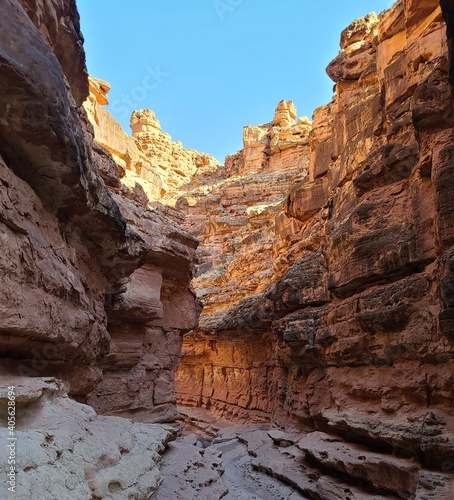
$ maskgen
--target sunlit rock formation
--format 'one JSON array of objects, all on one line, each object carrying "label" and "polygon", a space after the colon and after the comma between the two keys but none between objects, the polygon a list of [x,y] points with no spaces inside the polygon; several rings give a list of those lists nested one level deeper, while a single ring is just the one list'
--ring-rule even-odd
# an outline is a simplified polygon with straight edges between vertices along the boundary
[{"label": "sunlit rock formation", "polygon": [[[341,52],[326,70],[336,85],[333,101],[315,111],[308,146],[303,142],[310,125],[305,119],[295,126],[295,109],[283,100],[271,125],[245,128],[245,150],[228,159],[222,177],[206,181],[204,194],[185,192],[178,205],[187,213],[186,227],[203,240],[197,254],[198,274],[196,288],[205,305],[199,327],[184,339],[182,362],[177,377],[177,394],[181,404],[205,407],[231,418],[272,422],[289,428],[335,434],[340,443],[320,433],[301,443],[301,448],[319,470],[361,480],[377,494],[389,488],[401,498],[449,498],[449,476],[442,477],[443,492],[432,492],[425,469],[449,473],[454,454],[453,329],[453,226],[452,150],[454,118],[446,21],[451,44],[453,7],[445,1],[443,14],[437,1],[418,2],[401,0],[386,12],[356,20],[341,34]],[[417,463],[418,472],[410,462],[399,470],[408,475],[395,486],[369,472],[390,453]],[[305,130],[293,143],[290,163],[301,171],[289,169],[288,150],[279,146],[299,126]],[[265,209],[257,218],[252,217],[261,201]],[[370,451],[355,451],[356,442],[362,442]],[[275,148],[271,137],[279,137]],[[375,458],[370,452],[382,452]]]},{"label": "sunlit rock formation", "polygon": [[[206,305],[201,319],[203,331],[208,330],[231,305],[246,297],[261,293],[279,276],[283,263],[275,258],[280,251],[280,246],[286,244],[277,235],[276,228],[284,216],[283,201],[292,185],[308,176],[309,158],[309,134],[312,126],[306,117],[295,123],[296,109],[292,102],[282,101],[278,106],[273,124],[244,127],[244,148],[234,155],[227,157],[225,167],[218,169],[214,176],[208,173],[203,178],[199,176],[197,185],[189,186],[177,202],[177,206],[186,213],[185,227],[202,241],[197,260],[197,275],[194,283],[200,297]],[[251,141],[251,135],[258,129],[262,137],[259,143]],[[282,168],[276,169],[279,161]],[[283,108],[285,117],[280,116]],[[287,120],[284,127],[281,120]],[[288,114],[289,108],[294,115]]]},{"label": "sunlit rock formation", "polygon": [[[230,483],[222,476],[223,456],[245,453],[248,466],[277,478],[309,498],[383,498],[451,499],[453,489],[454,423],[454,241],[452,65],[454,8],[451,1],[399,0],[391,10],[354,21],[341,35],[341,52],[327,67],[337,92],[332,102],[316,110],[312,120],[298,117],[292,101],[280,101],[270,123],[245,127],[242,151],[228,157],[223,167],[211,156],[186,149],[164,132],[151,109],[133,112],[130,137],[105,109],[110,84],[87,76],[75,1],[7,0],[2,2],[0,50],[0,136],[1,228],[0,283],[0,420],[4,423],[8,401],[6,387],[15,385],[17,393],[17,432],[22,444],[17,459],[17,487],[23,498],[148,499],[162,482],[158,456],[176,433],[168,426],[149,423],[176,420],[175,401],[248,423],[267,422],[286,428],[285,432],[256,427],[223,430],[218,441],[202,451],[196,437],[175,444],[163,472],[179,476],[163,485],[159,498],[190,494],[197,498],[225,495]],[[190,285],[195,257],[195,289],[206,306],[197,327],[200,305]],[[185,331],[182,362],[173,388]],[[0,496],[7,498],[6,482],[1,479]],[[7,448],[0,448],[0,464],[7,460]],[[1,442],[7,439],[6,427],[0,427]]]},{"label": "sunlit rock formation", "polygon": [[145,196],[145,200],[154,201],[162,201],[168,205],[174,204],[180,187],[190,182],[194,174],[206,171],[212,172],[219,166],[219,162],[212,156],[192,150],[184,148],[181,142],[172,140],[171,136],[161,130],[161,126],[153,111],[149,109],[133,111],[130,123],[133,136],[128,135],[105,107],[108,102],[108,93],[111,87],[108,83],[89,76],[90,88],[90,94],[85,106],[90,121],[94,128],[96,142],[110,152],[118,166],[122,185]]}]

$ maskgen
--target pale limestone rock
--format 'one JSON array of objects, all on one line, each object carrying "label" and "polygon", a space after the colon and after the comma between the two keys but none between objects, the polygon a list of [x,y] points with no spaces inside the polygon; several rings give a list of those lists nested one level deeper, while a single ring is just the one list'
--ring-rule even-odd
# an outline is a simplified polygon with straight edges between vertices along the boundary
[{"label": "pale limestone rock", "polygon": [[279,103],[275,111],[275,115],[273,121],[273,126],[284,127],[290,127],[295,124],[296,116],[296,108],[295,104],[291,101],[282,100]]},{"label": "pale limestone rock", "polygon": [[222,465],[221,453],[213,452],[209,449],[201,449],[189,440],[179,440],[170,444],[165,453],[164,462],[162,470],[164,477],[162,485],[153,498],[157,500],[167,500],[171,499],[180,500],[219,499],[224,498],[229,491],[229,486],[222,476],[224,472]]},{"label": "pale limestone rock", "polygon": [[107,100],[107,94],[110,88],[108,83],[91,77],[90,84],[90,96],[84,104],[89,119],[94,128],[95,141],[111,153],[120,173],[121,184],[126,187],[133,197],[141,197],[145,203],[162,200],[169,205],[174,205],[179,187],[185,184],[189,184],[195,174],[200,175],[215,171],[219,166],[219,161],[207,154],[184,148],[181,142],[172,140],[171,136],[161,130],[161,126],[153,111],[149,109],[139,110],[133,112],[130,120],[133,136],[128,136],[109,111],[103,107]]},{"label": "pale limestone rock", "polygon": [[402,498],[414,498],[419,482],[419,474],[420,466],[407,460],[386,456],[382,454],[370,452],[367,447],[349,444],[322,432],[315,432],[309,434],[300,440],[298,445],[300,449],[323,465],[334,469],[349,476],[369,482],[376,488],[396,493]]},{"label": "pale limestone rock", "polygon": [[[135,423],[123,418],[100,416],[90,407],[76,402],[67,397],[63,383],[55,379],[33,378],[1,377],[2,387],[12,385],[16,387],[17,401],[16,410],[17,414],[16,493],[14,497],[22,500],[37,498],[41,500],[66,499],[91,500],[95,497],[110,500],[129,498],[145,500],[158,489],[162,479],[159,469],[160,456],[168,442],[174,438],[174,429],[165,426]],[[6,394],[0,392],[0,411],[3,418],[7,402]],[[0,496],[7,499],[10,495],[4,479],[0,483]],[[0,449],[0,462],[6,463],[9,449],[3,445]],[[7,429],[0,428],[1,443],[7,443]]]},{"label": "pale limestone rock", "polygon": [[306,116],[302,116],[304,117],[299,117],[298,120],[297,124],[301,126],[304,126],[309,133],[312,129],[312,121]]},{"label": "pale limestone rock", "polygon": [[[148,200],[152,201],[160,199],[163,189],[163,181],[158,172],[154,171],[143,152],[139,149],[133,138],[127,135],[121,126],[104,106],[108,101],[107,94],[111,86],[106,82],[90,77],[90,94],[84,105],[89,120],[94,129],[95,141],[112,155],[117,172],[117,176],[121,177],[120,184],[124,185],[133,193],[140,189]],[[112,184],[112,174],[106,180],[107,184]]]},{"label": "pale limestone rock", "polygon": [[[209,155],[184,148],[180,141],[173,141],[170,135],[161,131],[159,123],[150,109],[136,111],[132,114],[131,123],[135,143],[148,164],[147,169],[157,174],[161,180],[161,191],[156,199],[161,199],[167,204],[174,204],[180,187],[191,182],[193,176],[215,171],[219,166],[218,161]],[[143,172],[139,172],[139,176],[145,177]]]},{"label": "pale limestone rock", "polygon": [[133,112],[130,120],[130,124],[133,135],[141,133],[152,133],[155,131],[161,131],[161,127],[160,123],[157,119],[154,112],[148,108],[143,110],[138,110]]},{"label": "pale limestone rock", "polygon": [[243,133],[243,144],[244,146],[243,153],[245,169],[247,172],[256,173],[262,170],[266,159],[265,151],[268,140],[267,135],[269,131],[267,127],[253,126],[245,126]]}]

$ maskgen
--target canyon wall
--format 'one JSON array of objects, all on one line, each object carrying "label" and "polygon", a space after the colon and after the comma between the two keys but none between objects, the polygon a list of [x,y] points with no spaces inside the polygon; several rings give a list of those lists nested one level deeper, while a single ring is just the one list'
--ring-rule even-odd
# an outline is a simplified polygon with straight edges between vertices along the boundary
[{"label": "canyon wall", "polygon": [[[296,113],[290,102],[280,103],[271,125],[245,128],[244,149],[226,161],[225,169],[207,179],[202,187],[189,187],[176,205],[186,212],[186,228],[203,240],[197,252],[196,290],[205,304],[199,327],[184,338],[182,362],[176,377],[178,400],[182,405],[207,407],[222,415],[247,420],[270,420],[287,428],[324,431],[344,437],[351,443],[360,441],[374,450],[411,458],[420,466],[449,472],[454,454],[454,370],[453,297],[454,213],[452,148],[454,119],[452,90],[449,81],[451,59],[446,32],[452,38],[453,6],[445,1],[443,14],[437,1],[400,0],[388,11],[356,20],[341,35],[341,52],[326,70],[337,86],[332,102],[315,110],[312,125],[305,119],[294,125]],[[351,476],[341,464],[323,454],[311,457],[321,467]],[[411,496],[419,485],[416,479]]]},{"label": "canyon wall", "polygon": [[84,106],[93,129],[96,143],[106,149],[112,156],[117,166],[114,173],[114,177],[120,176],[123,189],[132,190],[144,203],[156,201],[161,201],[167,205],[174,205],[181,186],[191,183],[194,176],[204,172],[214,172],[220,163],[209,155],[185,148],[180,141],[173,141],[169,134],[161,130],[161,126],[153,111],[148,109],[134,111],[130,121],[132,136],[127,134],[105,106],[108,102],[109,83],[89,76],[90,92]]},{"label": "canyon wall", "polygon": [[[81,106],[88,93],[87,71],[73,72],[74,64],[61,55],[73,50],[75,62],[84,68],[85,62],[75,5],[69,3],[66,10],[58,3],[52,8],[25,2],[16,12],[3,18],[5,33],[9,22],[14,23],[17,40],[12,48],[5,44],[3,55],[6,62],[3,77],[1,137],[2,193],[2,218],[3,231],[1,343],[5,366],[14,371],[19,364],[23,373],[56,376],[66,381],[70,395],[84,401],[102,378],[102,369],[120,371],[125,394],[121,399],[120,381],[114,381],[115,387],[98,388],[92,403],[102,412],[153,410],[158,420],[160,411],[156,407],[162,405],[162,419],[175,418],[173,378],[178,359],[168,360],[168,343],[178,349],[181,333],[195,327],[198,313],[197,299],[189,286],[192,275],[192,260],[198,242],[179,227],[180,217],[173,211],[157,204],[151,208],[141,186],[127,187],[120,182],[121,171],[108,151],[93,141],[93,131]],[[127,362],[115,358],[115,348],[127,336],[136,347]],[[128,374],[133,369],[139,370],[142,376]],[[27,43],[36,50],[26,52]],[[11,1],[4,8],[14,10]],[[180,315],[173,314],[176,307],[182,311]],[[28,28],[27,38],[21,33]]]},{"label": "canyon wall", "polygon": [[144,265],[134,273],[124,293],[109,296],[106,305],[109,332],[111,336],[110,353],[99,362],[103,372],[102,379],[88,399],[88,403],[103,414],[118,415],[146,421],[173,421],[179,416],[175,406],[174,375],[179,363],[183,333],[193,329],[197,322],[201,307],[190,285],[192,274],[192,263],[198,242],[194,236],[182,230],[183,214],[173,208],[181,186],[193,183],[196,176],[210,174],[219,168],[219,162],[209,155],[185,148],[180,142],[172,140],[170,135],[162,131],[154,112],[149,109],[134,111],[131,117],[132,136],[128,135],[105,107],[108,102],[109,83],[89,76],[89,95],[83,107],[94,132],[94,151],[101,159],[100,168],[105,182],[128,222],[145,241],[149,249]]},{"label": "canyon wall", "polygon": [[[244,128],[244,149],[227,158],[223,167],[209,155],[186,149],[164,132],[152,110],[136,110],[131,118],[132,136],[126,134],[105,108],[109,84],[87,76],[75,0],[1,0],[0,45],[0,234],[2,243],[0,283],[0,438],[6,443],[9,387],[15,386],[20,447],[16,462],[18,498],[149,498],[163,480],[158,469],[161,451],[176,434],[172,427],[149,423],[171,421],[179,416],[174,403],[211,409],[223,416],[248,421],[268,421],[308,435],[298,441],[298,448],[312,465],[306,493],[313,498],[344,498],[358,484],[367,499],[384,493],[406,498],[451,498],[454,449],[454,227],[452,53],[454,8],[450,2],[402,0],[387,12],[357,20],[341,34],[341,53],[327,68],[337,87],[334,101],[316,110],[312,120],[298,117],[293,102],[281,100],[270,123]],[[290,442],[276,433],[267,448],[270,464],[260,458],[258,467],[274,469],[284,455],[290,460]],[[196,327],[201,306],[190,284],[195,258],[195,289],[206,307]],[[255,437],[241,438],[254,455]],[[0,465],[7,462],[7,447],[0,448]],[[184,332],[183,357],[174,383]],[[6,482],[1,479],[0,496],[7,497]]]},{"label": "canyon wall", "polygon": [[[82,104],[90,94],[78,14],[74,1],[2,0],[0,22],[0,174],[0,235],[2,247],[0,258],[0,392],[1,442],[6,443],[7,387],[15,387],[17,408],[17,434],[20,445],[16,465],[17,498],[127,498],[148,498],[161,482],[158,465],[164,445],[176,436],[172,428],[135,423],[129,420],[98,415],[93,408],[82,403],[90,402],[99,413],[132,417],[150,422],[175,420],[176,415],[173,376],[178,362],[182,333],[195,327],[200,307],[190,284],[197,240],[179,227],[181,215],[160,205],[150,206],[141,188],[121,184],[121,172],[109,151],[93,141],[94,133]],[[1,473],[0,497],[8,497],[6,478],[7,445],[0,450]]]}]

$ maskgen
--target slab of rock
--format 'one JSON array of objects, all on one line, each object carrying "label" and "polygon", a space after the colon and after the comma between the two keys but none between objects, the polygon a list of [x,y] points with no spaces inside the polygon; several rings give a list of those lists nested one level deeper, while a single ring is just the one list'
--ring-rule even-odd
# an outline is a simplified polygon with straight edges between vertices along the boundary
[{"label": "slab of rock", "polygon": [[[122,499],[129,497],[145,500],[157,489],[162,481],[159,465],[162,452],[169,441],[175,438],[175,430],[168,426],[135,423],[130,420],[114,417],[99,416],[91,407],[76,402],[67,397],[63,382],[50,378],[15,378],[1,376],[2,387],[14,386],[17,397],[16,412],[16,499],[38,498],[46,500],[73,498],[91,500],[95,498],[112,499]],[[0,396],[0,414],[3,421],[7,404],[7,396],[2,389]],[[0,452],[0,462],[7,463],[9,449],[2,445]],[[3,479],[0,483],[0,497],[8,498],[7,484]],[[0,426],[0,436],[3,443],[7,443],[8,429]]]},{"label": "slab of rock", "polygon": [[228,491],[228,486],[223,477],[224,471],[222,465],[222,454],[208,449],[203,449],[185,439],[184,441],[177,441],[170,444],[165,452],[162,472],[164,479],[158,491],[153,495],[153,499],[162,500],[174,499],[179,500],[197,500],[201,498],[219,499],[224,498]]},{"label": "slab of rock", "polygon": [[324,466],[335,469],[342,473],[368,482],[378,489],[391,491],[398,494],[403,498],[413,498],[418,487],[420,466],[406,460],[371,452],[365,447],[345,443],[341,440],[337,440],[330,435],[319,432],[315,432],[307,435],[298,442],[298,447],[317,462]]}]

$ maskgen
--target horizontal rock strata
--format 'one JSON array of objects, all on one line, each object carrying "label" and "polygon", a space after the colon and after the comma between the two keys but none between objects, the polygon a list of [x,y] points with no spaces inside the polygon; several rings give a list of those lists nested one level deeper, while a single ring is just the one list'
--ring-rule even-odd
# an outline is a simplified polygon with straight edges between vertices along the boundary
[{"label": "horizontal rock strata", "polygon": [[[453,238],[451,156],[454,121],[452,91],[449,81],[452,10],[449,3],[417,2],[401,0],[386,12],[357,20],[341,34],[341,51],[326,69],[337,86],[333,101],[315,111],[311,128],[305,119],[295,124],[296,111],[290,102],[281,102],[271,125],[245,128],[245,149],[226,160],[225,170],[205,181],[205,187],[187,191],[178,204],[187,214],[186,227],[203,240],[197,254],[196,290],[205,304],[199,328],[184,338],[182,362],[177,377],[178,401],[183,405],[207,407],[223,416],[243,420],[270,421],[291,428],[325,432],[339,440],[330,442],[320,439],[308,453],[320,471],[370,484],[379,493],[393,487],[395,496],[426,498],[419,480],[434,470],[446,475],[454,452],[453,344],[451,302]],[[383,479],[397,463],[381,454],[414,460],[397,486]],[[382,484],[363,467],[355,469],[361,453],[359,444],[371,463],[383,462]],[[294,137],[290,170],[285,147],[274,147],[273,138]],[[297,127],[307,127],[308,141],[297,131]],[[259,218],[259,204],[266,206]]]},{"label": "horizontal rock strata", "polygon": [[[89,76],[90,94],[84,106],[91,124],[93,125],[96,143],[109,151],[115,161],[122,185],[146,201],[162,201],[169,206],[174,204],[180,187],[191,182],[194,175],[204,172],[213,172],[219,166],[219,162],[209,155],[185,148],[180,141],[173,141],[170,135],[162,131],[161,126],[153,111],[148,109],[134,111],[130,121],[132,136],[128,135],[108,110],[104,108],[108,101],[109,83]],[[114,171],[113,180],[119,175]]]}]

